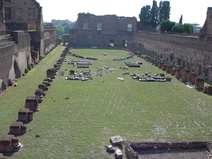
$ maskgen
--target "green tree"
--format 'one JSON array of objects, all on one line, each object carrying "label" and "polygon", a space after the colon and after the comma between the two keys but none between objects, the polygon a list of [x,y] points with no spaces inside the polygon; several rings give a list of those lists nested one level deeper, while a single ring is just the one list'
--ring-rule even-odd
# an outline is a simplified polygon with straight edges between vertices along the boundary
[{"label": "green tree", "polygon": [[181,25],[183,22],[183,16],[181,15],[179,22]]},{"label": "green tree", "polygon": [[184,32],[183,25],[181,23],[177,23],[179,24],[174,25],[171,30],[172,32],[179,33],[183,33]]},{"label": "green tree", "polygon": [[161,22],[160,25],[160,29],[161,31],[165,31],[170,32],[172,28],[175,24],[176,23],[169,20],[165,20]]},{"label": "green tree", "polygon": [[184,33],[190,34],[193,33],[193,26],[190,24],[183,24],[183,27]]},{"label": "green tree", "polygon": [[151,19],[150,23],[152,27],[156,27],[158,24],[158,9],[157,2],[154,0],[153,0],[153,4],[151,10]]},{"label": "green tree", "polygon": [[147,6],[143,6],[139,15],[140,20],[142,27],[144,27],[149,26],[151,22],[150,23],[151,15],[151,6],[149,5],[145,5]]},{"label": "green tree", "polygon": [[168,1],[162,1],[164,2],[161,1],[159,5],[159,22],[162,22],[164,20],[169,20],[170,16],[170,11],[171,7],[170,6],[170,2]]}]

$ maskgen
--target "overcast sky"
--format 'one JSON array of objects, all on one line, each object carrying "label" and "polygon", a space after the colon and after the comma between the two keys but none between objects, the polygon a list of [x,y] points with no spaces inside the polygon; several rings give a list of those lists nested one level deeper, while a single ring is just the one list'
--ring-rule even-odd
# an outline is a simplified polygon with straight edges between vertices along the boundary
[{"label": "overcast sky", "polygon": [[[91,13],[97,15],[115,14],[118,16],[123,16],[136,17],[139,21],[139,14],[142,7],[146,5],[152,5],[152,0],[128,0],[130,1],[122,0],[58,0],[37,0],[43,8],[43,16],[45,22],[51,22],[52,19],[58,19],[62,20],[67,19],[71,21],[76,21],[78,13]],[[183,15],[183,23],[197,23],[202,26],[204,23],[206,18],[207,8],[212,6],[212,0],[170,0],[171,11],[170,20],[172,21],[179,22],[180,16]],[[158,5],[159,5],[160,0],[156,0]]]}]

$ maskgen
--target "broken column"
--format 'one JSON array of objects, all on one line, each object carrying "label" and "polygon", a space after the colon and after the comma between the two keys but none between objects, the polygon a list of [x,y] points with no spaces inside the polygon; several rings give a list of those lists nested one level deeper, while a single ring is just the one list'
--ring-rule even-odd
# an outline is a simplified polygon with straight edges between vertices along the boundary
[{"label": "broken column", "polygon": [[210,86],[206,86],[203,92],[207,94],[212,95],[212,87]]},{"label": "broken column", "polygon": [[10,127],[10,131],[9,134],[16,135],[21,135],[25,133],[26,133],[26,126],[24,126],[23,122],[17,121],[19,122],[13,122]]},{"label": "broken column", "polygon": [[1,138],[0,139],[0,151],[1,153],[6,152],[12,152],[18,149],[16,148],[19,148],[20,142],[19,144],[19,139],[17,138],[13,135],[7,135]]},{"label": "broken column", "polygon": [[36,89],[35,94],[35,96],[42,97],[44,97],[46,95],[43,91],[43,89]]},{"label": "broken column", "polygon": [[183,67],[180,67],[176,69],[176,72],[175,77],[179,79],[183,78],[182,77],[182,75]]},{"label": "broken column", "polygon": [[195,88],[200,89],[204,89],[204,79],[203,79],[199,77],[195,79]]},{"label": "broken column", "polygon": [[194,73],[190,73],[190,78],[189,76],[188,83],[189,83],[193,85],[195,85],[195,81],[197,77],[198,76]]},{"label": "broken column", "polygon": [[168,73],[172,73],[171,72],[173,68],[173,66],[169,66],[171,65],[167,66],[165,71]]},{"label": "broken column", "polygon": [[38,99],[34,96],[28,96],[26,99],[25,104],[25,108],[27,108],[32,111],[37,111],[38,109]]},{"label": "broken column", "polygon": [[163,71],[167,71],[166,70],[168,66],[169,65],[163,64],[162,69]]},{"label": "broken column", "polygon": [[48,88],[45,84],[42,84],[38,85],[38,88],[44,91],[47,91],[48,89]]},{"label": "broken column", "polygon": [[33,120],[33,111],[31,111],[27,108],[23,108],[19,110],[18,115],[18,121],[25,122],[29,122]]},{"label": "broken column", "polygon": [[184,82],[187,82],[189,80],[190,74],[190,70],[186,69],[183,69],[182,74],[181,80]]},{"label": "broken column", "polygon": [[47,72],[47,78],[49,78],[53,79],[56,75],[56,70],[54,69],[48,69]]}]

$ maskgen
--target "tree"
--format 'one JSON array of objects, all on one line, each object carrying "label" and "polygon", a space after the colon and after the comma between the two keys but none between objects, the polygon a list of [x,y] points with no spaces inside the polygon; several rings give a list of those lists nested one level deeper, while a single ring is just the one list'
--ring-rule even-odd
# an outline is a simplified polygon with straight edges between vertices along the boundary
[{"label": "tree", "polygon": [[182,24],[183,18],[182,14],[179,21],[180,24]]},{"label": "tree", "polygon": [[161,2],[163,1],[161,1],[159,5],[159,22],[162,22],[164,20],[169,20],[170,16],[170,11],[171,7],[170,6],[170,2],[168,1]]},{"label": "tree", "polygon": [[139,15],[140,21],[143,27],[149,26],[151,22],[150,21],[151,9],[150,11],[151,7],[150,5],[145,5],[147,6],[143,6]]},{"label": "tree", "polygon": [[158,24],[158,9],[157,2],[154,0],[153,0],[153,4],[151,10],[151,19],[150,23],[152,27],[156,27]]},{"label": "tree", "polygon": [[183,24],[183,27],[184,33],[190,34],[193,33],[193,26],[190,24]]},{"label": "tree", "polygon": [[167,32],[171,31],[172,28],[175,24],[176,23],[169,20],[165,20],[160,23],[160,27],[161,31],[167,31]]},{"label": "tree", "polygon": [[184,32],[183,25],[181,23],[177,23],[179,24],[174,25],[171,30],[172,32],[179,33],[183,33]]}]

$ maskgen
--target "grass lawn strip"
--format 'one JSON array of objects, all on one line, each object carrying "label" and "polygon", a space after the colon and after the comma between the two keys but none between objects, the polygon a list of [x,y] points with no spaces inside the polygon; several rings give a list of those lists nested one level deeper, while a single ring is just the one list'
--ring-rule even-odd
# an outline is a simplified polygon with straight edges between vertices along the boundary
[{"label": "grass lawn strip", "polygon": [[[93,80],[85,81],[73,81],[65,80],[65,76],[59,76],[53,81],[52,85],[46,93],[47,95],[40,106],[41,111],[34,114],[34,120],[30,123],[26,125],[28,130],[25,135],[20,137],[21,143],[25,144],[21,151],[12,155],[16,158],[94,158],[114,158],[114,156],[106,153],[104,146],[109,144],[109,138],[115,135],[119,135],[128,141],[183,141],[197,140],[212,141],[212,109],[211,107],[212,103],[211,96],[206,95],[193,89],[186,87],[183,83],[172,77],[172,82],[142,82],[134,81],[128,76],[121,74],[127,71],[121,70],[118,67],[126,67],[122,60],[113,62],[111,59],[128,56],[125,51],[119,50],[79,49],[73,49],[73,53],[80,55],[98,58],[99,60],[93,62],[89,69],[80,69],[64,63],[61,70],[87,70],[96,71],[96,67],[108,66],[117,68],[112,73],[104,74],[103,77],[94,77]],[[0,100],[4,116],[0,118],[5,119],[5,124],[1,125],[2,130],[8,129],[9,125],[17,119],[17,113],[19,109],[23,107],[26,96],[35,94],[34,91],[46,76],[45,72],[48,68],[52,68],[56,60],[62,52],[65,47],[60,46],[49,54],[41,63],[28,73],[26,77],[18,82],[19,87],[13,88],[6,94]],[[128,71],[138,74],[149,72],[153,75],[161,72],[168,76],[166,73],[142,60],[143,64],[140,68],[130,68]],[[70,60],[80,60],[71,56],[66,57]],[[140,59],[136,57],[128,61],[139,61]],[[124,81],[117,80],[117,77],[123,77]],[[12,100],[7,100],[11,98],[10,94],[15,96]],[[108,56],[102,54],[106,52]],[[68,71],[64,73],[68,76]],[[8,114],[12,115],[9,119]],[[36,138],[37,133],[40,137]],[[2,134],[8,133],[3,131]],[[10,108],[10,111],[5,108]]]}]

